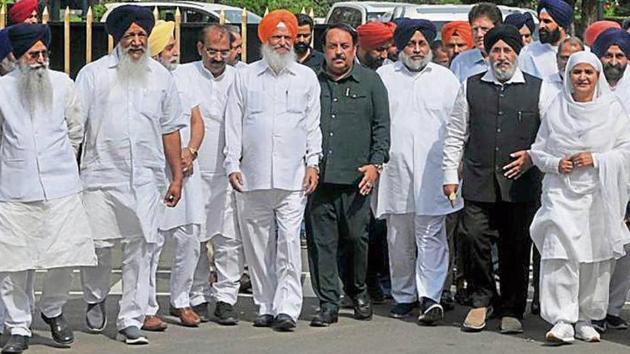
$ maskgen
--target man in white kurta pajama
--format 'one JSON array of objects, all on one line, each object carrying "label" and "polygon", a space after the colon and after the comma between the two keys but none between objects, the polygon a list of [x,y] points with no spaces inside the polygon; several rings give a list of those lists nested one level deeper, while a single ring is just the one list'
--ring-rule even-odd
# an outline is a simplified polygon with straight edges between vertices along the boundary
[{"label": "man in white kurta pajama", "polygon": [[[115,240],[122,239],[123,251],[123,291],[117,323],[119,333],[127,344],[146,344],[149,340],[140,332],[148,306],[151,253],[157,241],[163,202],[174,207],[179,200],[182,182],[179,129],[185,126],[175,82],[171,74],[160,64],[147,56],[147,38],[155,22],[149,9],[133,5],[117,7],[108,17],[107,28],[116,41],[120,41],[113,53],[85,66],[78,75],[77,83],[86,112],[85,135],[80,173],[84,184],[84,202],[94,234],[99,262],[97,268],[86,268],[82,270],[84,298],[88,305],[86,318],[89,329],[95,332],[102,331],[106,323],[104,302],[109,292],[112,266],[112,249]],[[167,191],[165,155],[171,169],[172,181]]]},{"label": "man in white kurta pajama", "polygon": [[[185,82],[174,71],[183,113],[187,127],[180,129],[182,148],[182,172],[185,176],[182,197],[177,207],[165,209],[160,228],[159,238],[151,258],[151,273],[149,305],[142,329],[153,331],[161,331],[167,329],[167,324],[157,315],[159,308],[156,292],[159,258],[165,242],[170,239],[174,240],[176,245],[170,279],[170,302],[169,313],[179,318],[182,325],[190,327],[198,326],[200,319],[191,308],[189,296],[193,281],[193,275],[199,256],[199,236],[203,221],[203,197],[201,193],[201,181],[196,158],[203,136],[203,125],[194,93],[184,92]],[[174,35],[175,22],[158,21],[149,38],[149,45],[151,56],[172,72],[176,69],[179,55]]]},{"label": "man in white kurta pajama", "polygon": [[[199,100],[199,107],[205,128],[204,141],[199,149],[198,170],[201,181],[201,193],[204,199],[201,209],[205,226],[200,235],[201,253],[195,271],[190,297],[190,304],[204,322],[209,320],[208,303],[216,299],[215,316],[217,322],[224,325],[235,325],[238,321],[238,314],[233,308],[237,301],[241,274],[243,270],[244,254],[236,219],[234,192],[229,184],[223,163],[225,159],[225,114],[228,92],[234,81],[236,74],[236,69],[226,64],[227,55],[231,52],[229,29],[213,23],[202,30],[203,40],[197,43],[197,48],[202,60],[180,66],[175,72],[178,82],[187,83],[181,88],[191,95],[197,93]],[[211,275],[207,243],[212,242],[214,254],[214,263],[217,279],[211,286],[209,279]]]},{"label": "man in white kurta pajama", "polygon": [[436,34],[436,27],[428,20],[404,20],[399,23],[394,37],[400,52],[399,61],[391,65],[382,67],[377,71],[388,90],[391,120],[391,136],[390,161],[385,165],[379,181],[376,217],[387,219],[389,257],[392,286],[392,295],[397,304],[390,314],[394,317],[405,317],[415,306],[416,301],[420,301],[422,315],[418,318],[421,323],[430,324],[442,318],[443,310],[439,303],[443,286],[448,270],[448,246],[445,223],[446,215],[464,207],[460,197],[453,207],[440,191],[444,176],[441,164],[447,122],[459,88],[459,83],[455,75],[447,69],[431,62],[430,46]]},{"label": "man in white kurta pajama", "polygon": [[81,140],[80,105],[72,80],[65,74],[48,69],[48,48],[50,41],[50,31],[46,25],[21,24],[12,28],[9,35],[15,56],[20,67],[0,79],[0,128],[1,134],[0,163],[0,282],[0,296],[6,307],[5,325],[11,336],[3,348],[2,353],[19,353],[28,348],[28,339],[31,335],[32,313],[32,280],[36,269],[48,269],[39,306],[43,320],[50,325],[53,339],[60,344],[68,345],[73,342],[73,334],[62,313],[62,308],[67,300],[71,284],[71,267],[95,265],[96,260],[85,211],[80,198],[81,186],[76,163],[76,153]]},{"label": "man in white kurta pajama", "polygon": [[302,306],[300,229],[306,203],[306,193],[314,190],[317,184],[321,146],[319,84],[315,74],[310,68],[296,63],[292,57],[292,46],[297,34],[297,21],[292,13],[285,10],[276,10],[265,16],[257,29],[262,43],[263,59],[238,72],[236,80],[230,91],[226,115],[226,153],[225,166],[232,185],[239,192],[236,197],[244,248],[251,276],[255,303],[259,306],[258,317],[253,325],[287,331],[294,329]]}]

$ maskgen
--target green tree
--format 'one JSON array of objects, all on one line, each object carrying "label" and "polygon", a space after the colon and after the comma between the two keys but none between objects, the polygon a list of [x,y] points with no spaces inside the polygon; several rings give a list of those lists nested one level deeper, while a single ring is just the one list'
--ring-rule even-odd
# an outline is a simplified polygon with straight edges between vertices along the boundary
[{"label": "green tree", "polygon": [[266,9],[272,10],[277,9],[286,9],[295,13],[299,13],[304,8],[308,14],[311,8],[314,10],[315,16],[320,17],[325,16],[331,4],[326,0],[221,0],[217,2],[227,5],[245,8],[262,16]]}]

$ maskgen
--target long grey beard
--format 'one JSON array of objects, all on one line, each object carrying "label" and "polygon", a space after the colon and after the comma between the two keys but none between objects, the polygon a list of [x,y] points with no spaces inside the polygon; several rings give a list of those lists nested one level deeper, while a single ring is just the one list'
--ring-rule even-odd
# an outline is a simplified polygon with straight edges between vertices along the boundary
[{"label": "long grey beard", "polygon": [[175,57],[168,61],[162,58],[159,58],[158,61],[169,71],[175,71],[178,65],[177,58]]},{"label": "long grey beard", "polygon": [[137,84],[143,86],[147,83],[147,70],[149,57],[147,49],[144,53],[138,60],[133,60],[129,54],[129,50],[125,50],[119,45],[117,49],[119,57],[119,62],[117,71],[119,79],[123,82],[130,84]]},{"label": "long grey beard", "polygon": [[279,54],[275,52],[272,46],[267,44],[263,44],[261,48],[262,57],[266,60],[271,69],[277,74],[281,72],[285,68],[293,62],[297,62],[297,56],[295,52],[293,47],[291,46],[288,53],[284,54]]},{"label": "long grey beard", "polygon": [[496,79],[500,82],[505,82],[511,79],[514,74],[516,70],[516,65],[512,63],[509,69],[503,70],[498,68],[498,63],[491,63],[491,67],[494,75]]},{"label": "long grey beard", "polygon": [[21,73],[18,85],[21,99],[23,104],[29,111],[32,115],[39,107],[46,111],[50,111],[52,107],[53,91],[48,69],[48,63],[41,65],[28,65],[20,66]]},{"label": "long grey beard", "polygon": [[433,55],[430,50],[421,60],[413,59],[408,56],[402,51],[399,54],[399,58],[407,68],[411,71],[421,71],[425,68],[428,63],[432,61]]}]

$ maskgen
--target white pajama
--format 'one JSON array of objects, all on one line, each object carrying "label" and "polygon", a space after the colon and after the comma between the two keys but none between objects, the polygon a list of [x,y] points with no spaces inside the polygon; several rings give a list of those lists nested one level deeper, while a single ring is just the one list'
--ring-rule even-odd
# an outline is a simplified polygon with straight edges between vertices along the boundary
[{"label": "white pajama", "polygon": [[157,273],[161,251],[167,239],[171,238],[175,240],[176,248],[173,264],[171,268],[170,285],[170,304],[175,308],[181,308],[190,307],[189,295],[193,281],[193,276],[200,254],[199,237],[200,229],[200,225],[187,225],[164,231],[160,230],[160,237],[151,256],[151,263],[149,287],[149,302],[147,315],[156,315],[159,309],[159,305],[157,301],[156,288]]},{"label": "white pajama", "polygon": [[214,297],[218,303],[220,301],[233,305],[237,302],[240,285],[240,279],[244,270],[244,254],[242,242],[240,238],[233,238],[220,235],[216,235],[211,240],[214,250],[214,264],[217,276],[217,280],[212,285]]},{"label": "white pajama", "polygon": [[238,212],[242,234],[243,245],[252,283],[254,303],[259,306],[258,315],[274,315],[285,314],[297,320],[302,308],[301,263],[300,228],[304,213],[306,201],[303,191],[289,191],[272,189],[238,193],[237,198]]},{"label": "white pajama", "polygon": [[[0,296],[5,307],[5,328],[13,335],[31,336],[30,327],[32,323],[33,300],[32,299],[34,279],[34,270],[26,270],[28,271],[8,272],[4,272],[0,273]],[[68,299],[72,280],[72,268],[55,268],[49,269],[45,277],[42,295],[39,302],[39,307],[43,315],[49,318],[53,318],[62,314],[63,307]]]},{"label": "white pajama", "polygon": [[578,321],[599,320],[605,318],[608,302],[609,284],[614,261],[610,260],[591,263],[582,263],[561,259],[541,259],[540,292],[541,317],[553,325],[561,321],[567,323],[574,323]]},{"label": "white pajama", "polygon": [[428,216],[409,214],[393,214],[387,215],[389,258],[392,287],[392,296],[397,303],[412,303],[423,297],[439,302],[448,270],[448,244],[445,223],[445,216]]},{"label": "white pajama", "polygon": [[614,267],[614,271],[611,278],[609,293],[609,302],[607,314],[618,316],[620,315],[626,300],[628,292],[630,289],[630,255],[626,255],[616,260]]},{"label": "white pajama", "polygon": [[210,268],[210,260],[208,252],[208,242],[200,242],[200,255],[197,262],[193,277],[193,283],[190,292],[190,305],[194,307],[202,304],[211,302],[213,299],[212,288],[210,280],[211,271]]}]

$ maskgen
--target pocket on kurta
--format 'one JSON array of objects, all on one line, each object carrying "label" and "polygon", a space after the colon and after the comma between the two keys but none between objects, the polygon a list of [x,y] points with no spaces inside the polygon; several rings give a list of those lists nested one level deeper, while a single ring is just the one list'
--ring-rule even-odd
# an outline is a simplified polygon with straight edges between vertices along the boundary
[{"label": "pocket on kurta", "polygon": [[0,164],[0,189],[4,196],[8,196],[12,199],[18,200],[24,198],[28,190],[29,182],[24,180],[25,174],[27,167],[27,162],[24,160],[3,159]]},{"label": "pocket on kurta", "polygon": [[146,90],[143,95],[141,106],[139,110],[141,114],[154,120],[159,120],[162,109],[162,99],[163,95],[162,91],[158,90]]}]

